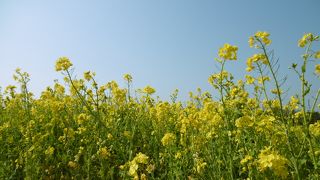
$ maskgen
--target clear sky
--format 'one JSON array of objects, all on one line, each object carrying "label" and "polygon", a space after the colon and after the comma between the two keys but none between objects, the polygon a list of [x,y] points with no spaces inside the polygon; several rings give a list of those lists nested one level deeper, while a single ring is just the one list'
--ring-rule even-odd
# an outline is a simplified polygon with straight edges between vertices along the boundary
[{"label": "clear sky", "polygon": [[[212,91],[207,81],[209,75],[217,71],[215,59],[218,49],[225,43],[230,43],[239,47],[237,62],[231,62],[227,65],[227,69],[234,74],[236,78],[244,78],[246,59],[256,51],[248,47],[248,37],[259,30],[271,32],[272,46],[281,65],[280,74],[290,76],[286,86],[294,90],[298,90],[296,78],[288,69],[291,63],[301,62],[300,54],[304,51],[297,47],[297,41],[304,33],[309,32],[320,34],[320,0],[314,0],[225,0],[163,0],[159,1],[151,0],[92,0],[88,1],[80,0],[56,0],[52,1],[34,0],[23,1],[13,0],[1,0],[0,5],[0,86],[4,87],[13,83],[12,75],[17,66],[31,74],[31,81],[30,88],[37,94],[53,83],[53,79],[60,79],[61,75],[54,71],[54,65],[57,58],[64,55],[71,59],[76,69],[75,73],[79,78],[84,70],[91,70],[96,72],[99,83],[103,84],[114,79],[123,85],[122,75],[129,72],[134,78],[134,88],[141,88],[148,84],[155,87],[159,96],[166,99],[175,88],[180,89],[180,97],[184,99],[189,91],[194,91],[198,87]],[[314,83],[320,84],[318,80],[313,79]],[[316,50],[320,49],[318,44]]]}]

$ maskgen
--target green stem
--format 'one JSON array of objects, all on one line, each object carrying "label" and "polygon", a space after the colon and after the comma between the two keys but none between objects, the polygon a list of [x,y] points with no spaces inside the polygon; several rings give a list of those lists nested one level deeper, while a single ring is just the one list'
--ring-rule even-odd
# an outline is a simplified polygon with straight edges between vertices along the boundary
[{"label": "green stem", "polygon": [[223,60],[222,63],[220,74],[220,80],[219,85],[220,83],[220,90],[219,88],[220,92],[221,99],[223,106],[224,108],[225,106],[223,92],[223,78],[222,80],[223,76],[222,74],[224,70],[225,61],[227,60]]},{"label": "green stem", "polygon": [[263,92],[268,103],[270,109],[272,110],[271,105],[269,102],[269,99],[266,91],[266,87],[264,79],[265,75],[264,77],[261,66],[258,61],[257,63],[258,69],[262,79],[263,88]]},{"label": "green stem", "polygon": [[280,107],[280,118],[282,122],[286,122],[284,120],[283,108],[283,104],[281,96],[280,87],[280,86],[276,77],[276,75],[271,65],[269,57],[267,53],[266,48],[259,38],[258,40],[260,43],[264,54],[267,60],[267,66],[268,66],[271,73],[276,86],[278,99],[279,99]]},{"label": "green stem", "polygon": [[[301,78],[302,78],[301,82],[302,90],[301,88],[302,104],[304,125],[304,129],[306,134],[306,136],[312,156],[311,156],[315,169],[317,169],[317,163],[315,157],[315,155],[312,142],[311,137],[308,126],[309,126],[308,121],[307,123],[306,106],[306,102],[305,104],[306,98],[305,98],[307,94],[305,89],[306,85],[306,81],[305,77],[306,67],[309,56],[309,52],[311,48],[311,44],[313,44],[310,42],[307,47],[305,53],[303,57],[304,62],[303,62]],[[319,95],[317,93],[317,99]]]}]

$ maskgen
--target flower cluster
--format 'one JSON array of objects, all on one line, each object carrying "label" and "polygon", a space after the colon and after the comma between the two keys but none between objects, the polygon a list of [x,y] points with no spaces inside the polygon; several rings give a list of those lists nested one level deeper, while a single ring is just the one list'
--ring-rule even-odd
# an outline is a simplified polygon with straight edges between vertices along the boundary
[{"label": "flower cluster", "polygon": [[271,150],[271,147],[267,147],[260,152],[258,162],[260,171],[264,171],[268,169],[270,169],[277,175],[284,178],[288,176],[288,170],[287,168],[288,160],[284,157],[278,154],[278,152],[274,151]]},{"label": "flower cluster", "polygon": [[247,62],[247,69],[245,69],[249,72],[253,70],[255,68],[253,64],[254,63],[262,62],[263,64],[267,65],[269,62],[267,58],[264,54],[254,54],[253,56],[248,58],[246,64]]},{"label": "flower cluster", "polygon": [[219,49],[218,56],[223,59],[228,60],[237,60],[237,52],[238,48],[237,46],[233,46],[229,44],[224,44],[224,46]]},{"label": "flower cluster", "polygon": [[261,46],[256,44],[258,42],[262,43],[267,46],[271,44],[271,40],[269,38],[270,34],[267,32],[257,31],[259,32],[256,32],[254,36],[249,37],[249,45],[250,47],[254,47],[254,46],[258,48]]},{"label": "flower cluster", "polygon": [[307,44],[312,42],[313,41],[319,40],[319,36],[316,36],[311,33],[308,33],[304,35],[298,42],[298,46],[301,47],[305,47],[306,45]]},{"label": "flower cluster", "polygon": [[69,58],[65,57],[60,57],[57,61],[55,67],[56,71],[65,71],[69,69],[73,64],[70,62]]}]

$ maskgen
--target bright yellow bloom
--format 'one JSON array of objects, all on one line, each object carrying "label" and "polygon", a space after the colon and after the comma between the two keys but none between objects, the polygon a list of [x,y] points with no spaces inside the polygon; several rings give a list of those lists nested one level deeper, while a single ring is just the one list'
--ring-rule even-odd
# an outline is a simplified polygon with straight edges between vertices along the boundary
[{"label": "bright yellow bloom", "polygon": [[224,44],[224,46],[220,48],[218,53],[219,57],[224,59],[227,60],[237,60],[237,52],[238,48],[237,46],[233,46],[229,44]]},{"label": "bright yellow bloom", "polygon": [[249,41],[248,42],[250,47],[252,48],[253,47],[255,42],[254,37],[250,36],[249,39]]},{"label": "bright yellow bloom", "polygon": [[301,47],[305,47],[306,44],[311,43],[311,42],[319,39],[319,36],[316,36],[311,33],[306,33],[308,34],[304,34],[302,38],[298,41],[298,46]]},{"label": "bright yellow bloom", "polygon": [[90,81],[92,79],[92,75],[90,71],[86,71],[88,72],[84,72],[84,79],[88,81]]},{"label": "bright yellow bloom", "polygon": [[132,176],[132,177],[137,175],[137,171],[139,167],[139,165],[134,161],[132,161],[128,164],[130,164],[129,171],[128,170],[128,175]]},{"label": "bright yellow bloom", "polygon": [[320,51],[317,51],[314,55],[314,56],[316,59],[320,59]]},{"label": "bright yellow bloom", "polygon": [[267,32],[263,32],[259,31],[255,33],[255,37],[260,39],[265,45],[270,45],[271,44],[271,40],[269,38],[270,34]]},{"label": "bright yellow bloom", "polygon": [[146,155],[140,152],[141,153],[138,153],[134,159],[134,161],[140,164],[147,164],[148,162],[149,157]]},{"label": "bright yellow bloom", "polygon": [[268,62],[267,57],[263,54],[255,54],[251,57],[249,57],[247,61],[252,62],[250,63],[255,62],[261,61],[263,64],[268,64]]},{"label": "bright yellow bloom", "polygon": [[315,67],[315,72],[316,74],[320,75],[320,64],[317,64]]},{"label": "bright yellow bloom", "polygon": [[56,62],[56,63],[55,67],[56,71],[63,71],[67,70],[73,65],[67,57],[60,57]]},{"label": "bright yellow bloom", "polygon": [[235,122],[236,127],[239,128],[248,127],[252,127],[254,123],[252,118],[248,116],[245,116],[238,118]]},{"label": "bright yellow bloom", "polygon": [[287,177],[288,173],[287,165],[288,161],[286,158],[278,154],[278,152],[274,151],[271,150],[271,147],[268,147],[261,151],[261,152],[259,155],[258,163],[258,167],[260,171],[264,171],[269,168],[270,169],[276,174],[274,175],[280,176],[284,178]]},{"label": "bright yellow bloom", "polygon": [[129,74],[125,74],[123,77],[125,81],[130,82],[128,83],[132,82],[132,76]]},{"label": "bright yellow bloom", "polygon": [[174,144],[176,137],[173,133],[166,133],[162,139],[161,140],[163,146],[167,146],[173,144]]},{"label": "bright yellow bloom", "polygon": [[253,84],[255,80],[252,76],[248,75],[245,75],[247,85],[248,84]]},{"label": "bright yellow bloom", "polygon": [[320,136],[320,121],[315,122],[317,123],[311,124],[309,126],[309,130],[311,134],[317,137]]},{"label": "bright yellow bloom", "polygon": [[146,86],[143,90],[143,92],[150,95],[156,92],[155,89],[150,86]]}]

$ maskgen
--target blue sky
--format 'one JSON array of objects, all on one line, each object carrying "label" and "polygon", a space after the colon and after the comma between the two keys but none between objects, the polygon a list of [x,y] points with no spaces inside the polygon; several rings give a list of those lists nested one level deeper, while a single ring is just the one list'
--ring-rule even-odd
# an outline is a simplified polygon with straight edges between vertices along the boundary
[{"label": "blue sky", "polygon": [[[207,81],[209,75],[217,71],[215,59],[218,49],[225,43],[237,45],[239,49],[237,62],[231,62],[227,65],[227,69],[234,74],[237,79],[244,77],[246,59],[256,51],[248,47],[248,37],[259,30],[270,32],[273,42],[270,48],[274,49],[281,66],[280,73],[289,77],[286,87],[290,87],[293,92],[299,89],[296,85],[296,76],[288,70],[290,64],[301,61],[300,54],[304,51],[297,47],[297,41],[304,33],[309,32],[320,34],[319,12],[320,0],[307,0],[303,1],[295,0],[244,1],[168,0],[157,1],[149,0],[128,0],[100,1],[96,0],[88,1],[76,0],[34,1],[2,0],[0,6],[0,86],[4,87],[9,84],[13,84],[12,74],[16,68],[20,67],[31,74],[30,89],[38,95],[47,86],[52,85],[54,79],[61,79],[61,75],[54,71],[54,65],[57,58],[64,55],[71,59],[75,67],[75,75],[82,76],[82,72],[88,70],[95,71],[100,85],[114,79],[123,85],[122,75],[129,72],[134,78],[133,88],[141,88],[147,85],[155,87],[159,96],[166,99],[175,88],[180,89],[180,98],[185,99],[189,91],[194,91],[198,87],[213,92]],[[320,84],[317,79],[310,77],[312,82]],[[319,43],[314,50],[320,49]]]}]

